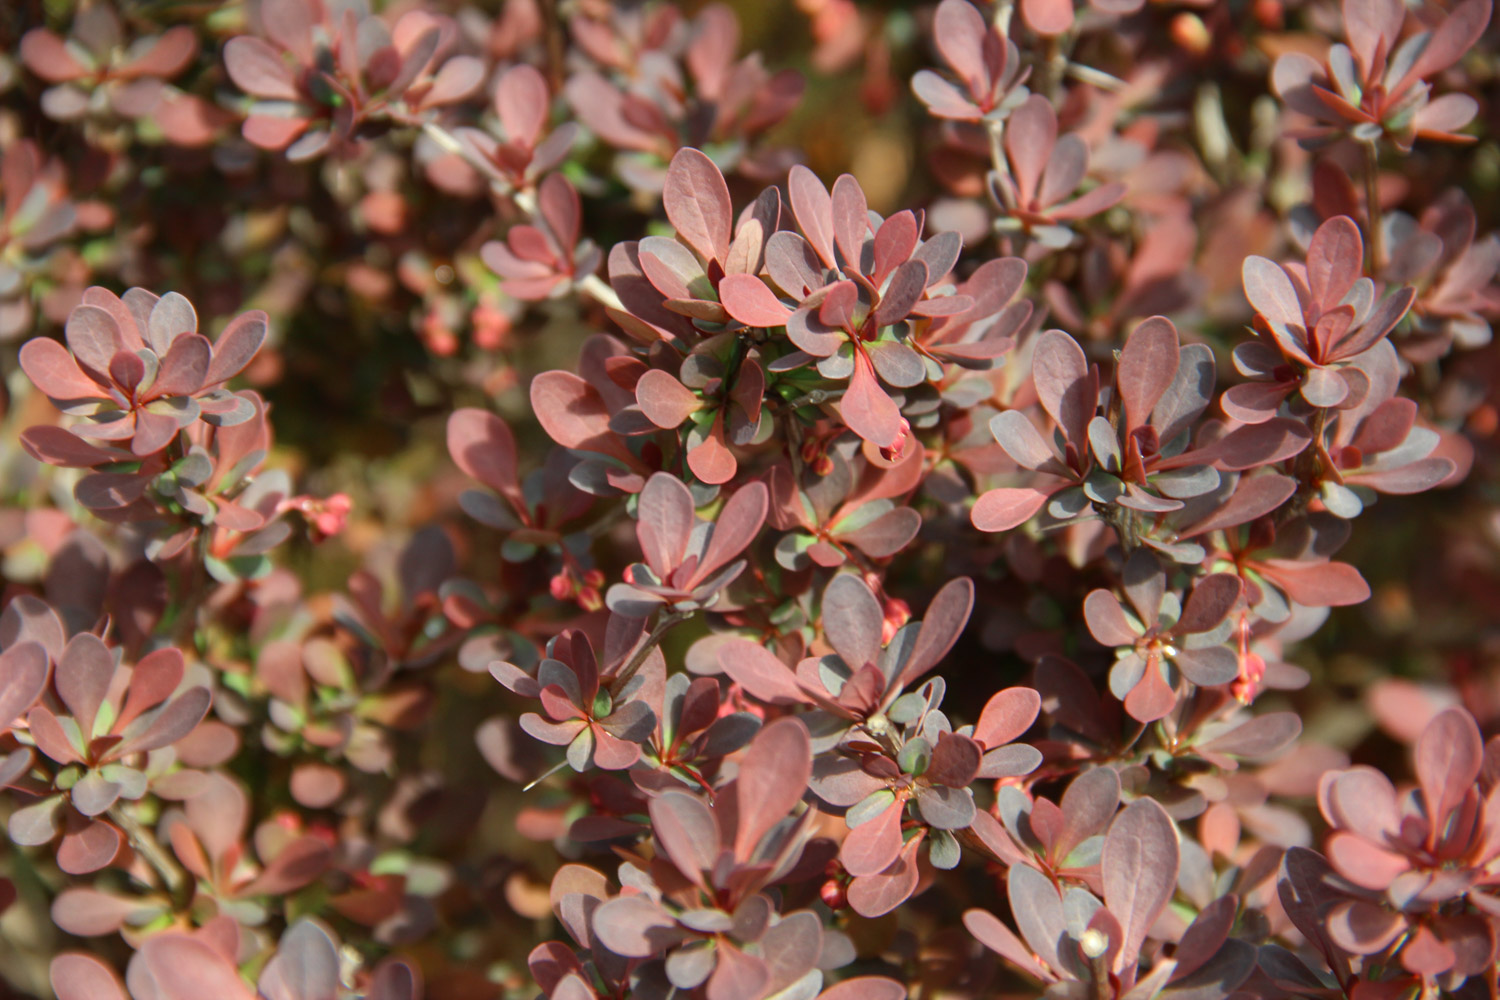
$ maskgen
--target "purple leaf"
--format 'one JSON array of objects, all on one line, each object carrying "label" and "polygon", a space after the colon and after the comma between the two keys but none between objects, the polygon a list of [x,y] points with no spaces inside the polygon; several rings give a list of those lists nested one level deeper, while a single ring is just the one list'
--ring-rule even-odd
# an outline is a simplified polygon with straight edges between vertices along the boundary
[{"label": "purple leaf", "polygon": [[1152,926],[1175,892],[1179,863],[1179,851],[1176,827],[1161,806],[1151,799],[1138,799],[1118,815],[1105,838],[1101,864],[1105,905],[1121,922],[1124,934],[1115,972],[1133,969],[1139,960],[1141,947]]},{"label": "purple leaf", "polygon": [[757,328],[768,328],[786,325],[792,313],[759,278],[752,274],[728,274],[720,282],[718,291],[721,302],[731,317],[747,326]]},{"label": "purple leaf", "polygon": [[1158,316],[1143,321],[1132,331],[1121,353],[1118,367],[1117,380],[1125,410],[1127,427],[1132,428],[1144,426],[1158,402],[1172,383],[1178,369],[1179,341],[1175,328],[1170,321]]},{"label": "purple leaf", "polygon": [[851,670],[873,663],[879,654],[883,620],[881,607],[869,587],[858,575],[846,573],[835,576],[824,591],[821,620],[825,635],[829,642]]},{"label": "purple leaf", "polygon": [[1039,694],[1033,689],[1025,687],[1011,687],[998,692],[989,699],[982,711],[974,730],[974,738],[986,748],[994,748],[1012,742],[1026,732],[1035,721],[1040,711],[1041,701]]},{"label": "purple leaf", "polygon": [[654,798],[649,805],[653,834],[668,856],[681,873],[696,884],[707,889],[703,873],[714,869],[719,854],[720,832],[714,814],[698,799],[684,792],[669,790]]},{"label": "purple leaf", "polygon": [[1429,841],[1434,841],[1441,832],[1449,815],[1475,787],[1483,761],[1483,739],[1472,716],[1462,708],[1451,708],[1437,715],[1424,729],[1416,745],[1414,757],[1415,768],[1422,791],[1426,812],[1432,827]]},{"label": "purple leaf", "polygon": [[756,698],[772,704],[801,704],[809,700],[797,684],[793,672],[770,651],[757,643],[742,639],[733,639],[720,646],[717,653],[717,662],[729,677]]}]

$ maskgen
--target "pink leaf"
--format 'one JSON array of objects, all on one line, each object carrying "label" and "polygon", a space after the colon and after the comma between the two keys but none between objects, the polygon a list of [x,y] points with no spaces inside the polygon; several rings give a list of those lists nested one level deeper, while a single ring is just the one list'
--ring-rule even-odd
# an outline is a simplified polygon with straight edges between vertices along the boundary
[{"label": "pink leaf", "polygon": [[701,151],[688,147],[679,150],[669,165],[663,193],[663,201],[667,216],[681,237],[706,260],[718,261],[722,267],[727,260],[732,228],[732,207],[727,185],[718,167]]},{"label": "pink leaf", "polygon": [[96,958],[84,954],[66,953],[52,959],[49,972],[50,983],[58,1000],[126,1000],[124,989],[115,972]]},{"label": "pink leaf", "polygon": [[725,310],[737,321],[753,328],[768,328],[786,325],[792,313],[757,276],[749,274],[728,274],[720,281],[718,293]]},{"label": "pink leaf", "polygon": [[1019,488],[998,488],[986,492],[979,497],[971,512],[971,521],[980,531],[991,532],[1010,530],[1024,523],[1037,513],[1048,500],[1050,494],[1029,487]]}]

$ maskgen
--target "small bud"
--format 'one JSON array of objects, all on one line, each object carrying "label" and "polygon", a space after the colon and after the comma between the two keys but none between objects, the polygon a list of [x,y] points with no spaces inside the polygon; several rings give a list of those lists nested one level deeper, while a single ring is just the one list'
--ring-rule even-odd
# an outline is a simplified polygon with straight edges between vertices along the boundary
[{"label": "small bud", "polygon": [[830,878],[820,887],[819,896],[826,906],[835,911],[843,909],[847,904],[847,893],[845,887],[838,879]]},{"label": "small bud", "polygon": [[1193,55],[1200,56],[1207,54],[1212,46],[1212,36],[1200,17],[1190,12],[1182,12],[1175,16],[1171,22],[1170,29],[1171,36],[1178,46]]},{"label": "small bud", "polygon": [[904,600],[897,598],[887,598],[883,605],[882,638],[882,645],[889,645],[894,639],[896,634],[911,618],[910,606]]},{"label": "small bud", "polygon": [[566,601],[572,597],[574,590],[572,580],[567,572],[562,572],[552,577],[549,583],[549,590],[552,597],[559,601]]},{"label": "small bud", "polygon": [[575,599],[581,609],[587,612],[592,612],[600,610],[605,605],[599,588],[584,586],[579,589]]},{"label": "small bud", "polygon": [[903,456],[906,447],[911,438],[911,431],[909,422],[902,417],[900,430],[894,443],[889,448],[880,448],[880,454],[886,461],[895,462]]},{"label": "small bud", "polygon": [[1080,939],[1080,949],[1087,958],[1096,959],[1104,955],[1108,948],[1109,940],[1106,934],[1096,928],[1090,928],[1085,930]]}]

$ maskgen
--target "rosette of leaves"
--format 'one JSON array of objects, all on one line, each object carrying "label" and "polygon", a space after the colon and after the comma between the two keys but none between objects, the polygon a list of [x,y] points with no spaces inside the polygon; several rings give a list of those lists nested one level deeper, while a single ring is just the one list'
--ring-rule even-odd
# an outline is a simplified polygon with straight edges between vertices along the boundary
[{"label": "rosette of leaves", "polygon": [[549,121],[552,96],[545,78],[539,70],[527,63],[518,63],[503,72],[496,81],[491,108],[500,133],[498,137],[482,128],[460,127],[453,133],[471,153],[470,163],[482,164],[492,179],[515,191],[527,191],[567,158],[581,133],[581,128],[576,122],[563,122],[552,128]]},{"label": "rosette of leaves", "polygon": [[251,362],[266,337],[268,320],[264,312],[252,311],[235,318],[213,343],[197,333],[198,317],[189,300],[174,292],[160,298],[142,288],[129,289],[122,300],[104,288],[94,287],[84,292],[83,303],[71,310],[66,326],[67,348],[50,338],[35,338],[22,347],[19,361],[30,380],[63,412],[86,418],[70,429],[78,436],[111,442],[129,442],[130,453],[140,459],[167,449],[181,431],[201,420],[214,426],[232,426],[254,417],[252,401],[223,387]]},{"label": "rosette of leaves", "polygon": [[1326,446],[1320,453],[1321,475],[1317,484],[1319,497],[1327,511],[1346,519],[1356,517],[1381,494],[1410,495],[1442,485],[1453,477],[1458,467],[1449,455],[1433,453],[1441,449],[1460,455],[1464,452],[1446,448],[1441,433],[1418,423],[1418,403],[1396,395],[1399,379],[1394,349],[1386,342],[1368,353],[1360,365],[1371,386],[1360,404],[1341,411],[1329,431]]},{"label": "rosette of leaves", "polygon": [[630,187],[642,193],[659,193],[665,184],[663,167],[680,147],[712,149],[723,168],[763,181],[784,170],[789,157],[782,151],[757,148],[757,141],[796,107],[805,86],[796,70],[767,71],[759,52],[735,59],[740,37],[739,19],[726,4],[709,4],[695,18],[684,47],[662,43],[683,37],[664,23],[675,15],[655,14],[656,23],[644,31],[627,27],[631,16],[609,7],[605,19],[574,16],[569,26],[577,46],[607,72],[586,66],[569,77],[564,94],[580,122],[619,154],[614,159],[615,173]]},{"label": "rosette of leaves", "polygon": [[762,407],[767,377],[754,350],[747,351],[737,335],[725,334],[701,342],[687,355],[676,372],[654,366],[643,373],[635,386],[638,411],[646,417],[649,429],[674,430],[688,423],[684,438],[687,467],[703,483],[715,486],[730,482],[738,472],[739,463],[731,446],[748,446],[769,433],[769,415]]},{"label": "rosette of leaves", "polygon": [[1415,289],[1407,286],[1381,298],[1372,279],[1363,276],[1364,243],[1358,226],[1345,215],[1325,221],[1312,237],[1305,264],[1279,265],[1264,257],[1247,256],[1241,270],[1245,293],[1256,313],[1256,338],[1238,345],[1234,353],[1236,368],[1251,381],[1229,388],[1222,397],[1225,413],[1238,420],[1254,424],[1271,419],[1285,400],[1295,393],[1310,407],[1345,409],[1359,404],[1371,389],[1369,375],[1356,360],[1379,344],[1406,314],[1416,297]]},{"label": "rosette of leaves", "polygon": [[1058,137],[1058,121],[1050,99],[1035,93],[1016,106],[1007,119],[1003,141],[1008,171],[992,175],[992,184],[1003,213],[997,225],[1025,233],[1045,249],[1054,250],[1069,246],[1076,237],[1069,225],[1103,212],[1119,203],[1125,196],[1125,186],[1118,182],[1103,183],[1074,198],[1088,171],[1090,155],[1086,141],[1075,132]]},{"label": "rosette of leaves", "polygon": [[[629,311],[616,317],[628,332],[647,343],[674,337],[690,345],[700,336],[711,336],[741,326],[721,302],[723,280],[730,276],[753,277],[763,270],[767,240],[779,229],[782,211],[779,191],[767,187],[735,222],[728,185],[715,162],[697,148],[682,148],[671,158],[662,195],[663,206],[676,238],[653,236],[618,247],[611,252],[611,277]],[[668,319],[663,312],[681,319]]]},{"label": "rosette of leaves", "polygon": [[[642,761],[654,769],[634,768],[630,775],[637,786],[650,792],[683,787],[710,788],[710,779],[724,758],[745,746],[762,726],[760,718],[749,712],[726,710],[730,707],[723,702],[718,678],[692,677],[683,673],[672,673],[660,687],[660,702],[651,706],[657,730],[643,748]],[[656,685],[646,684],[642,697],[651,698]]]},{"label": "rosette of leaves", "polygon": [[636,764],[641,758],[641,745],[651,738],[657,728],[656,717],[644,696],[650,671],[640,670],[617,686],[614,670],[602,675],[594,650],[585,633],[568,629],[551,641],[534,677],[511,664],[500,661],[490,666],[492,675],[515,694],[540,700],[544,714],[527,713],[519,719],[522,729],[540,742],[567,747],[566,764],[580,773],[592,765],[607,770],[623,770]]},{"label": "rosette of leaves", "polygon": [[1395,236],[1388,243],[1396,255],[1384,272],[1393,281],[1414,283],[1419,290],[1410,315],[1415,321],[1399,345],[1402,354],[1414,361],[1428,361],[1447,354],[1454,347],[1473,349],[1486,345],[1492,340],[1491,320],[1500,305],[1500,290],[1495,280],[1500,268],[1500,233],[1477,238],[1477,220],[1472,203],[1460,189],[1446,191],[1422,213],[1419,221],[1400,213],[1389,213],[1387,225]]},{"label": "rosette of leaves", "polygon": [[1208,564],[1215,573],[1235,572],[1245,584],[1245,604],[1260,619],[1274,623],[1287,622],[1294,604],[1309,608],[1338,607],[1362,603],[1370,597],[1370,587],[1356,567],[1330,558],[1348,539],[1351,529],[1347,522],[1320,511],[1275,528],[1269,520],[1258,521],[1247,530],[1224,530],[1221,545],[1209,547]]},{"label": "rosette of leaves", "polygon": [[653,798],[649,810],[658,857],[630,880],[638,888],[606,901],[593,910],[591,925],[599,944],[616,955],[638,959],[662,959],[664,976],[672,986],[686,991],[707,984],[708,995],[736,1000],[754,1000],[776,994],[806,977],[821,981],[816,966],[822,953],[822,922],[810,910],[779,914],[775,899],[763,891],[793,872],[807,839],[813,811],[795,811],[806,789],[813,761],[808,731],[798,719],[784,718],[765,726],[740,758],[737,778],[715,790],[712,806],[688,792],[668,790]]},{"label": "rosette of leaves", "polygon": [[944,0],[937,8],[933,25],[933,39],[938,52],[961,86],[957,86],[933,70],[920,70],[912,78],[911,89],[933,115],[941,118],[971,122],[1002,122],[1028,95],[1024,84],[1029,75],[1029,68],[1023,65],[1018,48],[997,25],[987,24],[978,10],[966,0]]},{"label": "rosette of leaves", "polygon": [[1282,462],[1305,449],[1312,436],[1301,422],[1287,417],[1238,428],[1214,437],[1194,428],[1213,391],[1213,354],[1200,344],[1179,348],[1176,331],[1168,321],[1155,317],[1136,327],[1117,365],[1115,397],[1109,403],[1110,417],[1099,413],[1099,376],[1073,337],[1056,329],[1040,335],[1033,351],[1033,378],[1039,403],[1057,428],[1050,445],[1023,412],[1008,409],[992,419],[990,427],[1001,448],[1021,467],[1045,477],[1033,485],[995,488],[980,495],[970,514],[975,526],[985,531],[1010,530],[1043,510],[1054,520],[1074,519],[1098,507],[1132,537],[1143,533],[1135,512],[1161,515],[1181,508],[1187,500],[1213,492],[1224,473]]},{"label": "rosette of leaves", "polygon": [[822,767],[813,785],[815,794],[834,807],[849,807],[844,818],[850,829],[838,856],[852,880],[848,888],[849,904],[864,917],[875,917],[894,909],[914,892],[918,884],[917,851],[926,840],[929,864],[938,869],[954,869],[962,858],[957,833],[973,825],[979,815],[970,787],[975,781],[1019,777],[1037,768],[1043,757],[1032,747],[1013,742],[1034,723],[1041,704],[1035,690],[1011,687],[992,696],[975,725],[956,730],[938,708],[945,684],[937,677],[893,703],[888,716],[901,730],[873,728],[851,734],[837,747],[846,759]]},{"label": "rosette of leaves", "polygon": [[1256,971],[1257,949],[1251,944],[1231,937],[1238,909],[1238,897],[1226,894],[1203,908],[1177,941],[1174,953],[1143,971],[1142,950],[1157,921],[1174,898],[1181,857],[1176,827],[1158,803],[1142,798],[1114,816],[1100,850],[1101,898],[1077,886],[1061,890],[1050,878],[1028,865],[1013,866],[1008,872],[1007,891],[1019,935],[990,912],[967,910],[963,922],[977,939],[1046,987],[1047,997],[1068,997],[1085,990],[1089,995],[1127,1000],[1143,1000],[1150,997],[1230,996]]},{"label": "rosette of leaves", "polygon": [[1471,137],[1457,134],[1478,112],[1478,103],[1469,94],[1451,93],[1432,99],[1430,80],[1457,62],[1481,38],[1492,14],[1492,0],[1469,0],[1452,8],[1432,29],[1402,37],[1407,10],[1399,0],[1343,0],[1342,9],[1346,43],[1332,44],[1322,61],[1301,50],[1282,54],[1273,66],[1272,87],[1289,108],[1309,117],[1317,124],[1299,133],[1304,145],[1317,147],[1343,136],[1373,144],[1387,139],[1406,153],[1418,138],[1452,142],[1472,141]]},{"label": "rosette of leaves", "polygon": [[[1093,504],[1113,505],[1154,515],[1179,508],[1184,500],[1210,492],[1219,485],[1219,472],[1201,454],[1191,447],[1192,429],[1211,399],[1214,383],[1213,353],[1205,344],[1181,346],[1175,326],[1163,317],[1152,317],[1135,326],[1119,355],[1115,373],[1115,394],[1110,417],[1094,416],[1086,430],[1096,466],[1082,488]],[[1014,410],[997,415],[991,425],[1009,454],[1036,455],[1036,441],[1008,437],[1013,429],[1024,436],[1031,426]]]},{"label": "rosette of leaves", "polygon": [[627,566],[624,583],[613,584],[605,596],[610,609],[631,618],[646,618],[663,606],[679,612],[692,611],[712,606],[722,592],[743,572],[747,561],[737,558],[754,540],[765,520],[769,498],[764,483],[756,482],[740,487],[726,500],[713,521],[698,518],[690,489],[669,473],[653,473],[638,497],[636,534],[644,560]]},{"label": "rosette of leaves", "polygon": [[1239,659],[1224,644],[1234,625],[1228,614],[1240,603],[1243,588],[1238,576],[1226,572],[1199,578],[1185,600],[1167,585],[1167,578],[1152,552],[1138,548],[1125,563],[1121,585],[1132,608],[1129,612],[1109,590],[1095,589],[1083,603],[1088,629],[1097,641],[1116,650],[1116,661],[1110,672],[1110,691],[1124,703],[1127,712],[1138,721],[1151,722],[1163,717],[1177,704],[1175,673],[1202,688],[1231,683],[1239,673]]},{"label": "rosette of leaves", "polygon": [[[910,344],[927,362],[929,381],[942,384],[942,401],[964,411],[993,395],[993,385],[984,376],[949,372],[947,364],[982,373],[1001,365],[1001,357],[1014,347],[1016,338],[1032,319],[1034,308],[1029,299],[1017,299],[1028,273],[1026,262],[1013,256],[987,260],[955,286],[955,297],[972,302],[968,310],[931,317],[917,324]],[[940,409],[907,410],[917,428],[937,427],[943,422]]]},{"label": "rosette of leaves", "polygon": [[64,870],[78,875],[100,869],[112,861],[123,840],[115,826],[101,818],[121,800],[137,801],[158,785],[186,780],[167,777],[176,759],[170,748],[203,721],[211,700],[210,689],[197,678],[187,678],[182,652],[169,646],[144,656],[133,668],[124,668],[114,652],[94,633],[79,633],[62,645],[60,624],[42,618],[34,626],[51,632],[44,643],[27,641],[6,651],[12,690],[50,656],[56,659],[52,680],[57,712],[44,700],[26,712],[26,737],[49,763],[37,761],[29,755],[7,758],[8,784],[40,800],[13,813],[8,828],[13,842],[30,846],[47,843],[63,833],[57,861]]},{"label": "rosette of leaves", "polygon": [[985,845],[1010,867],[1023,866],[1035,869],[1056,884],[1080,884],[1096,894],[1103,892],[1100,865],[1104,833],[1115,815],[1120,802],[1121,784],[1118,773],[1112,767],[1100,766],[1083,771],[1073,778],[1057,802],[1038,796],[1033,797],[1011,784],[1002,784],[997,790],[995,810],[976,818],[975,831]]},{"label": "rosette of leaves", "polygon": [[242,786],[219,772],[209,772],[203,787],[185,799],[181,809],[168,812],[159,824],[162,832],[182,866],[196,878],[196,891],[243,925],[254,926],[264,923],[280,899],[313,882],[330,866],[333,852],[324,839],[310,833],[299,834],[269,824],[256,829],[253,839],[254,853],[245,838],[252,819],[249,800]]},{"label": "rosette of leaves", "polygon": [[848,383],[838,401],[842,421],[863,439],[895,456],[910,428],[888,388],[913,391],[928,380],[927,366],[909,343],[912,325],[923,318],[962,313],[974,307],[974,299],[939,284],[955,264],[963,242],[956,232],[942,233],[922,243],[920,222],[909,210],[883,219],[869,211],[863,190],[850,174],[839,177],[831,194],[810,170],[800,166],[792,169],[788,184],[792,210],[802,234],[777,231],[765,244],[765,269],[776,291],[754,274],[729,276],[719,283],[720,297],[730,316],[753,329],[784,328],[794,351],[768,365],[772,371],[788,371],[812,363],[825,380]]},{"label": "rosette of leaves", "polygon": [[484,65],[473,56],[447,56],[457,33],[452,20],[420,10],[407,11],[391,26],[363,5],[337,6],[318,0],[261,0],[251,6],[250,19],[258,34],[233,37],[224,45],[224,64],[232,81],[251,98],[243,130],[245,139],[263,149],[281,151],[293,162],[314,158],[331,150],[345,153],[362,129],[382,120],[415,124],[434,109],[466,98],[483,83]]},{"label": "rosette of leaves", "polygon": [[29,70],[52,85],[41,97],[41,105],[47,116],[58,121],[75,121],[88,115],[119,116],[132,119],[150,115],[162,100],[168,81],[181,74],[195,60],[200,47],[194,28],[182,24],[157,35],[142,36],[126,44],[118,14],[109,6],[99,5],[79,10],[66,39],[45,28],[34,28],[21,39],[20,58]]},{"label": "rosette of leaves", "polygon": [[492,240],[480,247],[481,261],[500,278],[500,288],[507,294],[520,299],[537,301],[567,293],[576,282],[591,275],[597,270],[602,258],[599,247],[581,235],[582,209],[577,191],[560,173],[553,173],[544,178],[538,188],[536,214],[531,222],[514,225],[507,231],[504,241]]},{"label": "rosette of leaves", "polygon": [[1424,727],[1412,753],[1418,782],[1416,790],[1402,795],[1382,772],[1364,765],[1325,775],[1319,787],[1319,808],[1333,830],[1324,847],[1334,870],[1355,888],[1327,912],[1327,933],[1338,946],[1372,964],[1393,957],[1409,972],[1453,990],[1466,978],[1487,970],[1496,946],[1491,919],[1500,909],[1492,863],[1500,853],[1500,794],[1485,767],[1486,749],[1476,723],[1466,710],[1455,708],[1439,713]]},{"label": "rosette of leaves", "polygon": [[192,425],[178,448],[169,448],[142,459],[124,450],[94,445],[53,424],[33,426],[21,434],[21,446],[35,459],[57,467],[90,469],[75,485],[73,498],[104,522],[142,524],[148,535],[146,554],[158,563],[178,556],[203,534],[208,536],[203,565],[215,579],[225,583],[262,578],[273,569],[267,553],[289,537],[292,529],[282,518],[284,501],[292,494],[291,480],[284,470],[261,469],[270,448],[270,432],[263,401],[253,391],[238,394],[252,407],[252,419],[229,426]]},{"label": "rosette of leaves", "polygon": [[897,503],[920,486],[925,456],[915,451],[889,468],[869,462],[861,453],[856,440],[846,435],[825,450],[826,462],[822,473],[805,465],[799,474],[789,461],[771,466],[768,479],[771,496],[770,523],[785,533],[776,543],[776,561],[789,571],[801,571],[812,565],[834,569],[845,564],[856,552],[875,559],[889,558],[904,549],[917,535],[923,520],[915,508]]},{"label": "rosette of leaves", "polygon": [[765,647],[745,639],[730,639],[715,649],[719,668],[754,697],[770,704],[799,704],[820,708],[830,719],[817,725],[820,749],[837,743],[840,735],[853,725],[883,733],[891,729],[888,713],[905,689],[933,668],[952,648],[967,622],[973,606],[973,583],[966,576],[950,581],[933,597],[922,621],[910,622],[894,633],[888,643],[883,642],[885,614],[873,592],[859,576],[845,572],[834,577],[823,592],[820,620],[830,655],[804,657],[793,671]]}]

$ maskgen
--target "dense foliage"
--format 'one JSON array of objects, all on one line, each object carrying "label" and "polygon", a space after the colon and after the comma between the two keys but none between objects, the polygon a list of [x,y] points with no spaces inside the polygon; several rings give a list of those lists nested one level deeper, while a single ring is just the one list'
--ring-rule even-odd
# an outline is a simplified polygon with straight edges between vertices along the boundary
[{"label": "dense foliage", "polygon": [[0,209],[0,361],[5,371],[0,477],[0,911],[0,994],[66,1000],[890,1000],[1042,995],[1073,1000],[1496,997],[1500,986],[1500,734],[1500,419],[1500,269],[1497,65],[1489,0],[1173,0],[683,3],[248,0],[235,4],[38,0],[0,9]]}]

